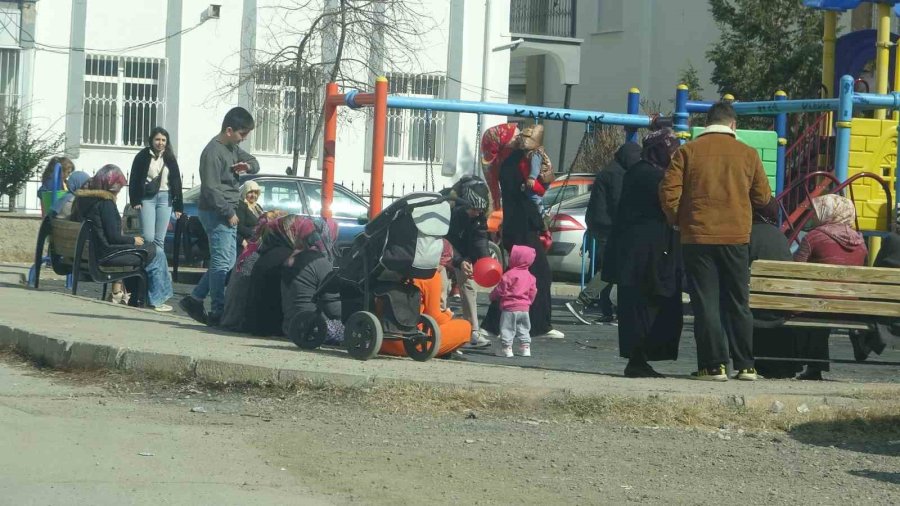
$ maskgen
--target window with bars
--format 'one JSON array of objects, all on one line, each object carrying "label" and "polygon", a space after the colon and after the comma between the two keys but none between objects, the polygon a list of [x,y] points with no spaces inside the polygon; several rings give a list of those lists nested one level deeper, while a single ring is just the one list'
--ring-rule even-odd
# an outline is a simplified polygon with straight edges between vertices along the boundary
[{"label": "window with bars", "polygon": [[87,55],[85,69],[84,108],[81,143],[87,145],[102,145],[136,147],[143,146],[151,130],[165,121],[165,60],[156,58],[132,57],[101,55]]},{"label": "window with bars", "polygon": [[0,49],[0,122],[6,117],[7,110],[18,105],[19,91],[19,82],[18,78],[19,70],[19,49]]},{"label": "window with bars", "polygon": [[300,105],[301,115],[298,129],[300,154],[305,155],[311,134],[321,107],[319,97],[319,76],[312,70],[298,76],[294,69],[289,67],[264,67],[257,70],[256,77],[254,115],[256,126],[252,134],[252,144],[254,152],[278,154],[292,154],[294,145],[295,111],[297,96],[297,83],[300,82]]},{"label": "window with bars", "polygon": [[[443,153],[443,138],[445,119],[445,112],[409,110],[388,109],[385,156],[389,158],[406,161],[422,161],[441,162]],[[387,76],[389,83],[389,93],[409,96],[429,98],[444,98],[446,91],[446,77],[441,75],[392,73]]]}]

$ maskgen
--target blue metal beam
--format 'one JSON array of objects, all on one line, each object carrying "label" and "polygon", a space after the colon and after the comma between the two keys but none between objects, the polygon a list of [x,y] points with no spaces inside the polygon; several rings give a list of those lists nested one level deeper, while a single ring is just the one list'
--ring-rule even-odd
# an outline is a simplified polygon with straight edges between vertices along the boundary
[{"label": "blue metal beam", "polygon": [[492,115],[527,118],[535,120],[549,120],[616,125],[639,128],[646,128],[651,124],[648,116],[640,115],[564,109],[512,104],[425,98],[390,95],[387,100],[388,108],[395,108],[417,110],[426,110],[465,113],[479,113]]}]

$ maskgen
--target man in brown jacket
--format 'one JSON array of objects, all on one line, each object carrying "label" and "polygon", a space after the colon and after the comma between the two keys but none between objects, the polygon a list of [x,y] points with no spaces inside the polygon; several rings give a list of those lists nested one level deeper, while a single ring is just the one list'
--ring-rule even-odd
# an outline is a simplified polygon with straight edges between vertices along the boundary
[{"label": "man in brown jacket", "polygon": [[726,366],[730,355],[739,380],[757,379],[752,352],[753,321],[749,306],[749,242],[752,223],[752,210],[774,205],[768,180],[757,152],[736,139],[735,129],[737,117],[730,103],[720,102],[712,106],[707,117],[707,127],[697,139],[684,145],[676,152],[659,188],[661,206],[669,221],[680,229],[685,269],[693,289],[691,300],[694,316],[694,329],[698,358],[698,370],[693,376],[699,380],[727,381]]}]

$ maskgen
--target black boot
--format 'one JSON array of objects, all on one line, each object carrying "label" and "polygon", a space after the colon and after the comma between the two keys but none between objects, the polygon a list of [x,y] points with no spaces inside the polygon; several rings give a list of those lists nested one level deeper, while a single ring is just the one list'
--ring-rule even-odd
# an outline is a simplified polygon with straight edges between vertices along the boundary
[{"label": "black boot", "polygon": [[630,378],[663,378],[664,376],[653,369],[645,360],[632,358],[627,364],[624,372],[624,376]]}]

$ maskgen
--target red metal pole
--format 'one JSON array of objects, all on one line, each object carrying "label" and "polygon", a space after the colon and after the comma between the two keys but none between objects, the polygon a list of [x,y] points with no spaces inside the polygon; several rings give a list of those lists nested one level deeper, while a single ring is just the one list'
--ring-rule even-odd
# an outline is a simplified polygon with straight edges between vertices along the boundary
[{"label": "red metal pole", "polygon": [[334,174],[336,147],[337,125],[337,106],[329,98],[338,94],[338,87],[337,83],[328,83],[326,86],[326,97],[324,109],[324,134],[322,188],[321,216],[325,218],[332,218],[331,205],[333,200],[334,188]]},{"label": "red metal pole", "polygon": [[386,131],[387,107],[388,82],[386,77],[377,77],[375,85],[375,95],[373,129],[372,163],[370,185],[370,201],[369,218],[373,219],[382,209],[383,187],[383,177]]}]

